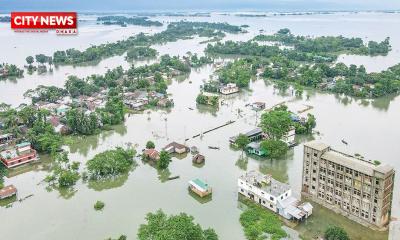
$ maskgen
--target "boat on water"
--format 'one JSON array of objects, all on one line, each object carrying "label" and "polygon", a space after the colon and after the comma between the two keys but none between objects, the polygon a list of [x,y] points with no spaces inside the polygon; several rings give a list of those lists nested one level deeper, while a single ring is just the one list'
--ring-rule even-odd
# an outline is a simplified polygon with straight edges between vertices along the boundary
[{"label": "boat on water", "polygon": [[343,144],[348,145],[348,142],[343,139],[341,140]]},{"label": "boat on water", "polygon": [[219,150],[221,148],[213,146],[208,146],[209,149]]}]

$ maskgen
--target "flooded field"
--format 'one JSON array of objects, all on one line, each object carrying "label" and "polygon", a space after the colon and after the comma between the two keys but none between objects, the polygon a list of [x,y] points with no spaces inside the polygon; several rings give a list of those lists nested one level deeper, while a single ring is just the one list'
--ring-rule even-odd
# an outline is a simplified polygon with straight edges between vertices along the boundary
[{"label": "flooded field", "polygon": [[[175,157],[168,170],[161,172],[137,159],[138,166],[129,173],[110,181],[99,183],[80,181],[70,193],[49,188],[43,180],[48,173],[48,167],[51,160],[43,154],[41,164],[24,167],[11,172],[5,183],[15,185],[19,191],[19,198],[34,195],[21,202],[14,202],[10,208],[0,207],[0,231],[4,239],[103,239],[124,234],[133,239],[147,212],[163,209],[167,213],[185,212],[193,216],[204,227],[213,227],[222,239],[245,240],[239,221],[241,211],[237,193],[237,178],[246,170],[257,169],[291,185],[296,195],[300,196],[302,165],[303,143],[312,139],[320,139],[338,149],[352,154],[359,153],[369,159],[375,159],[393,166],[400,172],[400,151],[398,139],[400,135],[400,96],[393,96],[372,100],[359,100],[311,90],[306,90],[301,98],[293,96],[289,89],[285,94],[274,89],[273,85],[261,79],[251,82],[249,89],[235,95],[223,97],[224,103],[218,110],[196,106],[195,100],[201,86],[215,70],[212,64],[192,71],[186,79],[172,81],[168,89],[176,105],[169,111],[159,110],[148,110],[140,114],[128,114],[124,124],[95,136],[68,139],[69,144],[65,147],[70,153],[70,159],[84,163],[96,154],[108,149],[133,143],[139,152],[148,140],[153,140],[159,150],[171,141],[184,142],[189,146],[197,146],[207,161],[203,167],[192,166],[191,153],[179,159]],[[268,34],[284,27],[290,28],[294,34],[309,35],[337,35],[354,36],[381,41],[387,36],[391,37],[392,51],[387,57],[369,57],[341,56],[338,60],[350,64],[364,64],[368,71],[380,71],[400,61],[400,32],[396,30],[400,23],[400,14],[364,13],[356,14],[338,13],[333,15],[287,16],[255,18],[214,15],[210,17],[187,17],[188,21],[211,21],[250,26],[247,34],[229,35],[225,38],[238,41],[252,38],[263,28]],[[258,123],[258,115],[244,105],[256,101],[265,101],[268,108],[285,100],[290,109],[297,111],[310,105],[314,108],[310,112],[316,116],[318,135],[297,137],[299,145],[290,150],[286,158],[278,160],[260,159],[248,156],[240,161],[241,152],[231,148],[228,141],[229,137],[254,128]],[[80,24],[80,38],[56,36],[52,33],[33,37],[30,42],[20,42],[23,38],[8,30],[0,32],[0,62],[8,62],[22,66],[26,56],[38,53],[48,54],[56,50],[74,47],[81,49],[94,44],[114,41],[142,31],[153,33],[164,28],[129,27],[125,28],[96,25],[89,20]],[[87,76],[93,74],[102,74],[109,69],[122,65],[126,69],[131,65],[121,56],[116,56],[91,66],[60,66],[51,74],[39,75],[33,74],[14,81],[0,81],[0,101],[17,106],[25,100],[22,95],[26,90],[41,85],[63,86],[68,75]],[[312,217],[294,229],[310,239],[324,231],[328,224],[337,224],[343,226],[353,239],[387,239],[387,233],[373,232],[315,204],[315,211]],[[162,54],[183,55],[188,51],[201,54],[206,45],[199,43],[205,38],[196,38],[163,45],[154,46]],[[212,200],[206,202],[200,201],[188,193],[187,182],[197,177],[204,178],[213,188]],[[400,178],[396,177],[392,213],[393,217],[400,217]],[[225,123],[232,119],[234,123],[193,140],[192,136]],[[93,205],[99,199],[107,205],[102,212],[93,211]],[[154,17],[165,22],[183,20],[177,17]],[[181,176],[177,180],[165,181],[169,176]],[[212,150],[207,146],[218,146],[221,150]],[[346,139],[349,145],[343,145],[340,139]],[[138,62],[134,65],[145,64],[150,62]],[[1,202],[1,207],[9,203]]]}]

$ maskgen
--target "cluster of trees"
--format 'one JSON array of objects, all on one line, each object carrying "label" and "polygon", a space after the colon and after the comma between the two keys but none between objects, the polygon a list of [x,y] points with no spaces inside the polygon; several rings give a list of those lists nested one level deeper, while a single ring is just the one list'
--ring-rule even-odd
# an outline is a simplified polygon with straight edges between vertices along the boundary
[{"label": "cluster of trees", "polygon": [[205,105],[209,105],[214,107],[218,107],[219,103],[219,97],[217,96],[208,96],[201,93],[197,96],[196,101],[197,104]]},{"label": "cluster of trees", "polygon": [[359,66],[353,65],[347,66],[341,62],[334,65],[330,65],[325,63],[307,64],[299,64],[284,57],[276,57],[271,59],[274,64],[265,66],[262,76],[268,79],[277,80],[286,83],[295,83],[295,85],[318,88],[357,97],[379,97],[398,92],[400,89],[400,64],[391,67],[387,70],[377,73],[367,73],[363,65]]},{"label": "cluster of trees", "polygon": [[203,65],[213,63],[213,59],[207,56],[202,56],[200,57],[199,58],[197,54],[189,54],[189,56],[184,58],[188,64],[192,67],[197,68],[203,66]]},{"label": "cluster of trees", "polygon": [[295,50],[285,49],[281,49],[277,46],[261,45],[256,42],[251,41],[243,42],[239,42],[227,41],[223,43],[219,42],[213,45],[209,44],[205,51],[209,54],[224,54],[233,55],[254,56],[268,58],[283,56],[291,60],[296,61],[319,62],[333,62],[337,58],[337,54],[332,53],[328,52],[303,52]]},{"label": "cluster of trees", "polygon": [[154,44],[176,41],[180,39],[186,39],[196,35],[208,37],[212,37],[224,35],[224,32],[231,33],[237,33],[241,31],[240,27],[235,26],[225,23],[192,22],[180,21],[182,22],[176,22],[170,23],[165,31],[151,35],[146,35],[142,33],[128,38],[128,39],[119,41],[112,43],[101,44],[96,46],[92,46],[83,51],[75,49],[69,49],[65,51],[56,51],[53,55],[53,61],[57,64],[75,64],[94,61],[98,61],[103,58],[122,54],[133,47],[140,46],[148,46]]},{"label": "cluster of trees", "polygon": [[201,86],[201,89],[205,91],[206,92],[214,93],[218,93],[221,86],[221,83],[217,81],[210,81]]},{"label": "cluster of trees", "polygon": [[64,187],[62,188],[70,187],[74,186],[79,179],[80,177],[78,170],[79,170],[80,163],[78,162],[74,162],[70,163],[67,152],[63,152],[56,155],[53,165],[52,174],[47,176],[45,180],[47,182],[55,185],[58,187]]},{"label": "cluster of trees", "polygon": [[[38,69],[38,72],[41,73],[46,72],[47,70],[45,63],[49,63],[48,64],[50,68],[50,72],[51,70],[52,72],[53,58],[52,56],[47,56],[43,54],[39,54],[35,55],[35,59],[33,56],[29,56],[25,59],[28,64],[28,71],[31,73],[36,70]],[[32,65],[35,60],[38,64],[38,68],[37,68]]]},{"label": "cluster of trees", "polygon": [[249,203],[249,207],[240,215],[240,222],[244,230],[245,235],[248,240],[254,240],[263,239],[263,237],[266,233],[271,235],[271,239],[278,240],[286,237],[287,233],[282,229],[282,223],[277,215],[260,207],[252,203]]},{"label": "cluster of trees", "polygon": [[315,118],[312,114],[308,114],[308,119],[304,122],[299,122],[292,119],[292,113],[288,111],[287,106],[284,105],[277,107],[272,110],[265,113],[261,116],[261,121],[260,125],[264,132],[268,135],[268,139],[263,141],[261,144],[261,148],[267,151],[269,156],[274,159],[284,156],[288,152],[288,147],[286,143],[282,141],[282,140],[294,126],[296,133],[302,134],[307,133],[311,133],[312,129],[316,127],[316,122]]},{"label": "cluster of trees", "polygon": [[[60,150],[63,143],[62,137],[54,131],[54,127],[48,122],[46,118],[49,114],[48,112],[39,110],[36,115],[32,125],[29,129],[27,133],[27,139],[30,141],[34,148],[40,152],[44,152],[53,154]],[[29,127],[29,123],[27,126]]]},{"label": "cluster of trees", "polygon": [[131,168],[133,164],[133,158],[136,152],[132,149],[124,149],[117,147],[116,149],[103,152],[96,155],[92,159],[88,160],[86,164],[89,176],[93,179],[98,179],[112,177],[128,172]]},{"label": "cluster of trees", "polygon": [[225,66],[217,71],[220,82],[225,84],[228,83],[235,83],[239,87],[247,87],[249,84],[251,79],[256,73],[256,71],[259,66],[260,62],[257,61],[260,59],[252,58],[246,58],[240,59],[229,63]]},{"label": "cluster of trees", "polygon": [[[336,77],[342,77],[342,81],[335,82],[333,87],[329,88],[331,91],[357,97],[378,97],[398,92],[400,88],[399,64],[379,73],[366,73],[364,66],[358,67],[354,65],[348,67],[342,63],[332,64],[339,54],[346,52],[355,54],[384,55],[390,51],[389,37],[380,43],[370,41],[366,46],[361,38],[346,38],[342,36],[334,37],[321,37],[313,38],[301,36],[295,36],[291,34],[289,29],[282,29],[273,35],[259,35],[253,39],[257,41],[273,41],[294,46],[294,50],[286,49],[281,49],[277,46],[272,46],[260,45],[255,41],[240,42],[227,41],[223,43],[209,44],[205,52],[211,54],[239,54],[245,56],[255,56],[264,58],[263,62],[259,62],[260,67],[264,68],[263,77],[284,82],[294,82],[300,86],[320,87],[325,88]],[[240,74],[233,74],[232,76],[228,76],[227,79],[233,79]],[[240,71],[240,73],[250,75],[245,71]]]},{"label": "cluster of trees", "polygon": [[40,85],[34,89],[30,89],[26,91],[23,95],[24,97],[29,98],[30,98],[33,104],[38,103],[36,102],[43,101],[53,103],[60,99],[68,94],[68,91],[62,88],[61,88],[54,86],[46,86]]},{"label": "cluster of trees", "polygon": [[92,95],[92,94],[100,91],[100,88],[96,85],[89,82],[88,79],[81,79],[75,76],[69,76],[66,82],[65,83],[65,89],[71,97],[75,98],[83,95],[88,96]]},{"label": "cluster of trees", "polygon": [[149,47],[136,47],[129,50],[128,51],[126,57],[126,59],[131,60],[136,60],[146,58],[151,58],[156,57],[158,53],[157,50],[154,49]]},{"label": "cluster of trees", "polygon": [[92,135],[98,132],[99,130],[100,121],[97,114],[94,112],[89,113],[91,114],[86,114],[86,110],[85,110],[81,108],[73,108],[69,110],[68,110],[66,114],[66,122],[69,129],[71,133],[79,134],[84,135]]},{"label": "cluster of trees", "polygon": [[186,213],[181,213],[178,215],[173,215],[169,216],[165,214],[162,210],[158,210],[157,212],[153,213],[148,213],[146,217],[146,224],[141,224],[138,230],[137,237],[140,240],[165,239],[180,239],[203,240],[218,240],[218,236],[214,230],[210,228],[203,230],[199,224],[194,223],[194,218]]},{"label": "cluster of trees", "polygon": [[150,27],[150,26],[154,26],[158,27],[164,25],[161,23],[162,22],[149,20],[148,17],[135,17],[115,16],[103,16],[97,18],[97,21],[101,21],[104,25],[119,25],[125,27],[128,25],[136,25]]},{"label": "cluster of trees", "polygon": [[[20,107],[22,108],[18,111],[12,108],[8,105],[2,104],[3,111],[1,113],[2,120],[4,123],[4,132],[10,133],[14,135],[17,139],[23,139],[27,140],[31,142],[34,148],[40,152],[52,153],[53,154],[58,151],[61,147],[63,142],[61,136],[54,131],[54,127],[46,120],[50,113],[45,110],[38,110],[30,105]],[[23,126],[27,126],[28,130],[27,132],[21,130]]]},{"label": "cluster of trees", "polygon": [[12,64],[11,64],[4,63],[0,64],[0,79],[2,79],[10,77],[17,77],[19,78],[23,76],[23,70],[18,68],[16,65]]},{"label": "cluster of trees", "polygon": [[280,30],[276,33],[272,35],[259,35],[254,38],[254,40],[259,41],[269,41],[278,42],[286,45],[290,45],[294,46],[295,50],[303,52],[312,53],[333,53],[346,52],[355,54],[370,55],[387,55],[391,48],[389,38],[387,38],[383,41],[379,43],[375,41],[369,41],[366,46],[361,38],[348,38],[341,36],[323,36],[314,38],[302,36],[296,36],[291,33],[289,29],[285,28]]}]

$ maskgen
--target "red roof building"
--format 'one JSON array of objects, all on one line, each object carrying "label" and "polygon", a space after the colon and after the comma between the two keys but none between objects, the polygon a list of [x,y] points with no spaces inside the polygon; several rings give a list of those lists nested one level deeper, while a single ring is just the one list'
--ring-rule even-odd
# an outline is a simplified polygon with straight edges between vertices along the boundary
[{"label": "red roof building", "polygon": [[30,143],[29,142],[26,142],[18,144],[13,148],[9,148],[0,152],[0,161],[8,168],[16,167],[23,164],[34,161],[38,159],[36,151],[32,148]]},{"label": "red roof building", "polygon": [[17,194],[17,189],[12,185],[10,185],[5,187],[1,189],[0,190],[0,199],[4,199],[15,195]]},{"label": "red roof building", "polygon": [[147,149],[143,151],[143,155],[147,157],[152,160],[158,160],[160,159],[159,152],[157,150],[153,149]]}]

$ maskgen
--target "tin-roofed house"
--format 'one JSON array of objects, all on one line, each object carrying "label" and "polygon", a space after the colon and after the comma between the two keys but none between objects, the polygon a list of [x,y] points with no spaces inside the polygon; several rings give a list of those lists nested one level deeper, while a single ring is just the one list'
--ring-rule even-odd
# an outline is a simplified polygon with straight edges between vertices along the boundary
[{"label": "tin-roofed house", "polygon": [[193,192],[197,194],[198,196],[203,197],[210,195],[212,193],[212,189],[206,182],[198,178],[190,181],[189,182],[189,189]]},{"label": "tin-roofed house", "polygon": [[256,171],[250,171],[238,178],[238,193],[289,220],[301,221],[309,217],[312,213],[312,205],[308,203],[302,203],[297,199],[292,196],[292,189],[288,184],[282,183],[272,178],[271,175],[264,175]]},{"label": "tin-roofed house", "polygon": [[261,148],[261,146],[260,142],[250,142],[246,147],[248,153],[257,155],[258,156],[266,156],[268,152],[265,149]]},{"label": "tin-roofed house", "polygon": [[143,156],[148,159],[154,161],[158,161],[160,158],[159,152],[157,150],[153,149],[145,149],[143,152]]},{"label": "tin-roofed house", "polygon": [[174,153],[182,154],[188,152],[189,150],[189,148],[182,144],[180,144],[176,142],[172,142],[162,149],[171,154]]},{"label": "tin-roofed house", "polygon": [[[263,139],[264,137],[265,139],[265,135],[264,133],[260,127],[258,127],[245,133],[243,134],[247,136],[250,142],[258,141]],[[232,138],[231,136],[229,140],[231,144],[235,145],[235,141],[236,143],[237,136],[233,136]]]}]

